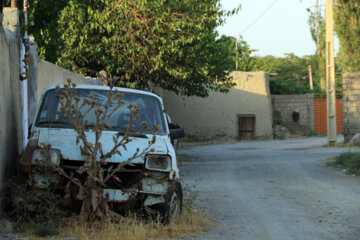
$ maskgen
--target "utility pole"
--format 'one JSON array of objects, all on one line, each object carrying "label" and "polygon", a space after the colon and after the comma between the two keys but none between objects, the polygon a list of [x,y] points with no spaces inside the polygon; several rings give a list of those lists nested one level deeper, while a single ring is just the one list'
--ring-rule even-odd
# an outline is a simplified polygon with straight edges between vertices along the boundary
[{"label": "utility pole", "polygon": [[313,90],[313,82],[312,73],[312,69],[311,65],[308,65],[309,79],[309,85],[311,90]]},{"label": "utility pole", "polygon": [[238,71],[238,40],[236,37],[236,47],[235,45],[236,53],[236,71]]},{"label": "utility pole", "polygon": [[[321,49],[320,36],[321,31],[320,30],[320,23],[321,13],[319,7],[319,0],[317,0],[315,1],[315,5],[316,29],[316,47],[319,60],[319,69],[321,69],[323,67],[321,63],[321,59],[322,53]],[[324,90],[325,90],[326,86],[324,77],[322,76],[320,76],[320,88]]]},{"label": "utility pole", "polygon": [[321,56],[320,41],[320,17],[319,4],[319,0],[316,0],[315,5],[316,21],[316,41],[317,53],[319,56],[319,57]]},{"label": "utility pole", "polygon": [[326,69],[327,91],[327,126],[328,142],[329,146],[335,146],[336,140],[336,104],[335,81],[335,75],[334,50],[333,16],[333,0],[326,0]]}]

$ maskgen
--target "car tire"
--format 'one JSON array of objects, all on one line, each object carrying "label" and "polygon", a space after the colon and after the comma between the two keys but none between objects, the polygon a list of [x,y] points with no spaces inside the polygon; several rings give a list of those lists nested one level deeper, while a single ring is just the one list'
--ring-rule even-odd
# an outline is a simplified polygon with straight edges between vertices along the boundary
[{"label": "car tire", "polygon": [[177,217],[182,214],[183,195],[181,183],[179,181],[175,181],[172,185],[169,192],[168,191],[166,203],[156,204],[154,208],[160,216],[162,223],[167,224],[173,219]]}]

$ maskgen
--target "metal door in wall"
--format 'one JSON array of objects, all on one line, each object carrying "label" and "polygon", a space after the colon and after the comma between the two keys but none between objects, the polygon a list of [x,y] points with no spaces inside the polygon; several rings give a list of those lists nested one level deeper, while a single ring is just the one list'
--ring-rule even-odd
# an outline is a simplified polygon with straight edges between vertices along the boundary
[{"label": "metal door in wall", "polygon": [[[317,134],[326,135],[327,135],[327,103],[326,94],[314,94],[314,130]],[[342,101],[341,96],[337,96],[336,103],[336,111],[337,133],[342,135],[343,131],[343,118],[342,105]]]},{"label": "metal door in wall", "polygon": [[239,140],[250,140],[254,138],[255,134],[255,115],[238,115],[238,134]]}]

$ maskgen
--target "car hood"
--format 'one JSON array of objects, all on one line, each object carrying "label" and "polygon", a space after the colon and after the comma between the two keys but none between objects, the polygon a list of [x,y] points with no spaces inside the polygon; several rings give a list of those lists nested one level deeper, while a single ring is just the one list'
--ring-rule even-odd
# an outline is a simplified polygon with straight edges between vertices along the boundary
[{"label": "car hood", "polygon": [[[74,129],[51,129],[43,128],[39,130],[39,136],[38,143],[39,147],[44,148],[49,145],[51,149],[56,149],[60,150],[63,159],[79,161],[85,160],[85,156],[81,155],[80,146],[83,146],[82,142],[76,145],[76,138],[77,134]],[[129,137],[132,141],[126,144],[126,151],[122,146],[118,149],[121,153],[121,156],[117,154],[113,155],[110,159],[107,159],[108,162],[120,163],[125,161],[132,157],[135,153],[137,148],[141,151],[138,152],[141,153],[145,148],[149,146],[149,142],[152,138],[152,135],[146,135],[148,138],[138,137]],[[156,141],[150,148],[154,149],[153,154],[168,154],[168,149],[166,140],[167,136],[157,135],[156,137]],[[100,141],[102,145],[104,154],[110,151],[114,145],[113,136],[117,133],[113,131],[104,131]],[[86,133],[88,141],[92,143],[95,141],[95,134],[91,131]],[[132,161],[132,163],[142,163],[144,162],[143,158],[137,158]]]}]

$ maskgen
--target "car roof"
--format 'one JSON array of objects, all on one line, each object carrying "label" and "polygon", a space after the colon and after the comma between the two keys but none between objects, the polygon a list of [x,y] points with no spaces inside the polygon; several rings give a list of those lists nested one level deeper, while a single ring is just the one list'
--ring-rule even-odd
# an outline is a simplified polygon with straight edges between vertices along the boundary
[{"label": "car roof", "polygon": [[[152,96],[157,98],[160,100],[161,104],[163,103],[162,98],[157,95],[153,93],[141,90],[127,88],[117,87],[113,87],[114,91],[116,89],[120,92],[134,93]],[[76,85],[75,89],[80,89],[99,90],[110,90],[110,88],[109,86],[91,85]],[[43,90],[43,94],[48,91],[54,89],[56,89],[56,86],[52,86]],[[60,88],[64,88],[64,85],[60,85],[59,84]]]}]

